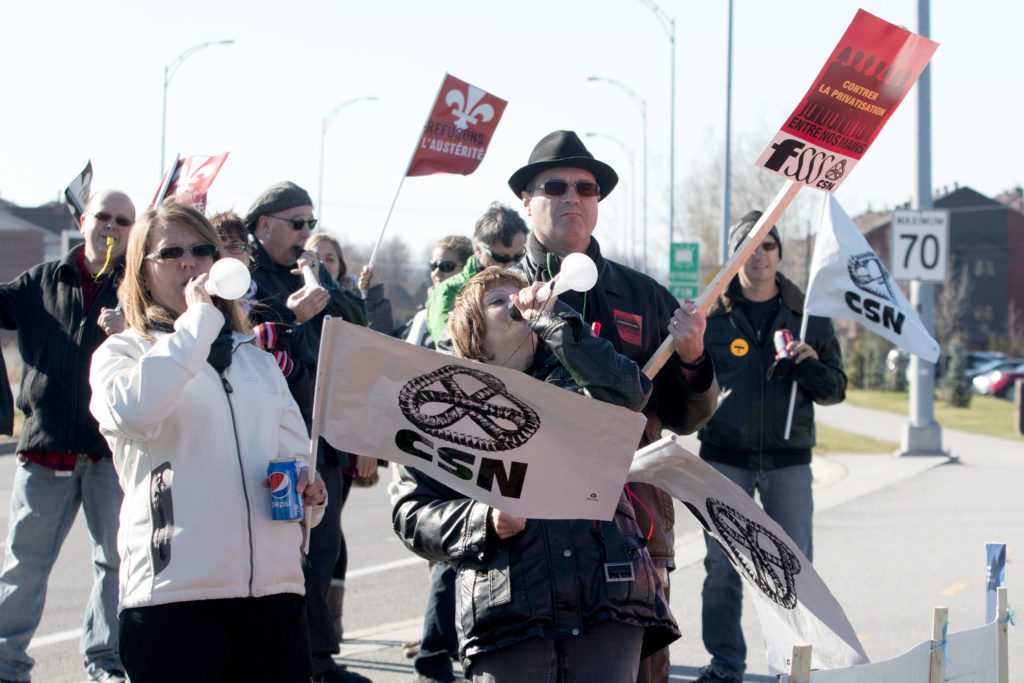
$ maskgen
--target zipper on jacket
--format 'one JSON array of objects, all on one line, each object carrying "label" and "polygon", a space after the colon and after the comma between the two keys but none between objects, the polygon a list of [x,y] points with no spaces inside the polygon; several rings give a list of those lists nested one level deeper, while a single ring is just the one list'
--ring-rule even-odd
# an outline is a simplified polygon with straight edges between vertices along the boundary
[{"label": "zipper on jacket", "polygon": [[236,419],[231,398],[233,388],[227,378],[222,374],[218,372],[227,399],[236,447],[236,456],[239,466],[244,499],[246,508],[246,515],[249,549],[249,558],[250,572],[248,584],[248,597],[253,597],[254,565],[254,553],[251,506],[245,481],[245,472],[241,454]]}]

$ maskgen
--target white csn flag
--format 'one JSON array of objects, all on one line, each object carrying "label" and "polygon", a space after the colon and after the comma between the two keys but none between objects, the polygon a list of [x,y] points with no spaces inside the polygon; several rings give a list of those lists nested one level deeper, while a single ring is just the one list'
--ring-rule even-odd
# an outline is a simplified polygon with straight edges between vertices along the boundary
[{"label": "white csn flag", "polygon": [[339,450],[410,466],[466,496],[517,516],[539,519],[612,519],[632,460],[646,421],[642,414],[545,383],[519,371],[457,358],[433,351],[334,318],[324,322],[312,430]]},{"label": "white csn flag", "polygon": [[916,312],[864,237],[833,196],[829,195],[815,243],[805,303],[805,314],[855,321],[875,333],[889,340],[902,349],[932,363],[938,359],[940,351],[938,343],[930,335]]},{"label": "white csn flag", "polygon": [[846,615],[810,562],[782,529],[749,495],[703,460],[681,447],[673,434],[636,452],[629,473],[629,480],[654,484],[682,502],[716,541],[751,588],[761,625],[771,675],[788,673],[793,644],[812,644],[812,669],[834,669],[866,663],[868,659]]}]

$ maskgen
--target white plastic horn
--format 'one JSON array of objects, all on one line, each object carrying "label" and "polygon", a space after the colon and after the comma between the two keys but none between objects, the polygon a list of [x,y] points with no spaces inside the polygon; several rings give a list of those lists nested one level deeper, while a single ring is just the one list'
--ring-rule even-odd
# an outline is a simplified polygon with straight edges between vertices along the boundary
[{"label": "white plastic horn", "polygon": [[227,300],[235,300],[243,296],[249,289],[251,281],[251,276],[247,267],[237,259],[226,257],[220,259],[214,263],[209,272],[205,287],[208,294]]},{"label": "white plastic horn", "polygon": [[584,253],[575,253],[567,255],[563,260],[558,276],[537,292],[537,300],[543,302],[552,296],[557,296],[566,291],[571,290],[581,292],[590,290],[597,283],[598,273],[595,263]]}]

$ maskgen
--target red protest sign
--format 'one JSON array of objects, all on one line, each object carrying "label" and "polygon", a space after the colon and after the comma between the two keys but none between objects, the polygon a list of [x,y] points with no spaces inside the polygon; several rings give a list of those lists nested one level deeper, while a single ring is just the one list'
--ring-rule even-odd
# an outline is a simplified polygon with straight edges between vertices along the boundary
[{"label": "red protest sign", "polygon": [[861,10],[856,15],[803,99],[758,159],[756,164],[794,181],[833,193],[866,151],[926,66],[939,44]]},{"label": "red protest sign", "polygon": [[476,170],[484,156],[507,102],[450,75],[446,74],[407,171],[406,176],[417,176],[438,173],[450,173],[467,175]]},{"label": "red protest sign", "polygon": [[176,161],[169,180],[165,176],[158,189],[150,208],[163,201],[164,197],[173,197],[176,202],[189,205],[201,212],[205,212],[207,195],[214,179],[225,162],[229,152],[214,156],[196,155]]}]

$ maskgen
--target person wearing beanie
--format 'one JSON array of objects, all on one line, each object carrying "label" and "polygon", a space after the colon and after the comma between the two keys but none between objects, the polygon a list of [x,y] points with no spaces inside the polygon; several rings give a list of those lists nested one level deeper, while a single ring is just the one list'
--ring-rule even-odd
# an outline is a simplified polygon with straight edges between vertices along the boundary
[{"label": "person wearing beanie", "polygon": [[[725,397],[709,422],[699,432],[701,457],[753,497],[756,489],[765,510],[787,533],[810,561],[812,557],[812,527],[811,450],[815,443],[814,404],[831,405],[844,400],[846,383],[838,341],[830,319],[812,316],[808,321],[805,341],[798,338],[803,318],[804,293],[778,270],[784,246],[774,225],[734,279],[708,310],[704,344],[713,361]],[[705,579],[702,591],[702,639],[712,659],[696,680],[700,683],[738,683],[745,670],[746,647],[741,625],[742,589],[740,576],[715,541],[706,535]],[[730,229],[729,247],[735,254],[763,214],[752,210]],[[784,434],[790,394],[794,381],[798,389],[790,438]],[[780,349],[776,344],[775,336],[788,331],[793,338]]]},{"label": "person wearing beanie", "polygon": [[[348,322],[365,326],[367,319],[364,301],[337,284],[317,258],[305,245],[317,222],[309,193],[293,182],[285,181],[270,186],[257,196],[245,217],[253,262],[252,277],[256,285],[256,301],[251,312],[258,344],[274,355],[309,429],[311,425],[317,361],[322,327],[326,316],[339,317]],[[328,502],[323,521],[311,531],[308,560],[305,567],[306,606],[315,681],[364,681],[369,680],[334,663],[333,656],[340,651],[334,623],[327,601],[333,570],[341,544],[340,513],[343,481],[342,470],[349,463],[346,455],[323,444],[318,454],[316,472],[326,485]],[[316,287],[305,283],[302,268],[311,268],[319,283]]]}]

